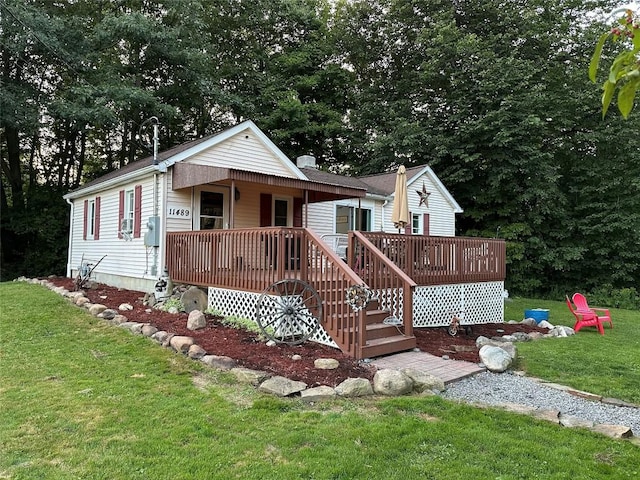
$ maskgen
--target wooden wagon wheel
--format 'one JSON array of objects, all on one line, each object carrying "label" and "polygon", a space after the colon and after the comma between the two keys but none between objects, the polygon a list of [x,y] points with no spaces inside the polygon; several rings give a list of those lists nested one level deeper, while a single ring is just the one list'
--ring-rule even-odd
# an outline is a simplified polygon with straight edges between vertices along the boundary
[{"label": "wooden wagon wheel", "polygon": [[257,302],[256,309],[256,320],[261,330],[266,337],[277,342],[295,345],[302,343],[311,337],[319,326],[319,321],[322,317],[322,302],[316,290],[310,285],[298,279],[287,279],[276,282],[263,291]]}]

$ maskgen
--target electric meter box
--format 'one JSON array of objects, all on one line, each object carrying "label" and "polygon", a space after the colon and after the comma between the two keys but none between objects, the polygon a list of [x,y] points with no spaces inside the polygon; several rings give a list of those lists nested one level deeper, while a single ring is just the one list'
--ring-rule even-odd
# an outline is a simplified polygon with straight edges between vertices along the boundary
[{"label": "electric meter box", "polygon": [[148,218],[147,227],[147,231],[144,237],[144,242],[145,246],[150,247],[158,247],[160,239],[160,216],[153,216]]}]

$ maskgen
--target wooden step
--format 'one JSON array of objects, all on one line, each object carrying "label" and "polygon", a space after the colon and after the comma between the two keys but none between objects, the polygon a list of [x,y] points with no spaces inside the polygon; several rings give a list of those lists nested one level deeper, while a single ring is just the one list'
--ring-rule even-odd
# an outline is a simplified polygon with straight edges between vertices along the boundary
[{"label": "wooden step", "polygon": [[381,323],[376,323],[374,324],[368,324],[366,327],[366,339],[370,340],[389,337],[394,337],[400,334],[400,333],[397,327],[393,325],[389,325]]},{"label": "wooden step", "polygon": [[396,335],[396,336],[370,340],[360,349],[360,358],[370,358],[395,353],[412,349],[416,347],[416,338],[412,336]]},{"label": "wooden step", "polygon": [[376,310],[366,310],[366,324],[376,324],[381,323],[390,315],[390,311],[385,310],[374,309]]}]

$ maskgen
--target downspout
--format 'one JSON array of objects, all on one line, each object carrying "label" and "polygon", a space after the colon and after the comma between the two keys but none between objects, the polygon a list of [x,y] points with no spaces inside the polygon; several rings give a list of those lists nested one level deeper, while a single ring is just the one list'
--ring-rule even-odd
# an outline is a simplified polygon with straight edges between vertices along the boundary
[{"label": "downspout", "polygon": [[385,232],[385,208],[386,206],[389,202],[389,200],[385,200],[381,207],[381,231]]},{"label": "downspout", "polygon": [[74,202],[67,198],[66,201],[70,206],[70,225],[69,230],[68,251],[68,255],[66,277],[68,278],[72,278],[72,264],[71,266],[73,249],[72,246],[73,241],[74,219]]}]

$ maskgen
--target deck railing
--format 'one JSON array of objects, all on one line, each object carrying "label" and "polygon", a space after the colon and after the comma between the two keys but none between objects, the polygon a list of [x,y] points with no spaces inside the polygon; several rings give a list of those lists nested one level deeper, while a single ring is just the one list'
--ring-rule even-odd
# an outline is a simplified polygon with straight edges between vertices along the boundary
[{"label": "deck railing", "polygon": [[380,251],[362,232],[352,231],[349,235],[347,254],[347,260],[350,266],[377,296],[381,308],[389,310],[391,315],[402,320],[405,335],[409,336],[413,335],[413,291],[417,283],[412,279]]},{"label": "deck railing", "polygon": [[255,292],[261,292],[274,283],[286,279],[301,279],[315,288],[323,302],[323,314],[322,325],[344,353],[358,356],[358,346],[366,344],[364,311],[355,311],[345,302],[345,293],[349,287],[362,284],[362,280],[314,233],[304,228],[262,228],[256,229],[213,230],[189,232],[175,232],[167,234],[167,265],[171,277],[174,282]]},{"label": "deck railing", "polygon": [[506,275],[506,251],[505,240],[467,237],[441,237],[394,234],[378,232],[359,232],[365,237],[380,251],[419,285],[432,285],[503,281]]}]

